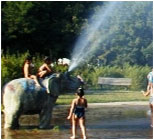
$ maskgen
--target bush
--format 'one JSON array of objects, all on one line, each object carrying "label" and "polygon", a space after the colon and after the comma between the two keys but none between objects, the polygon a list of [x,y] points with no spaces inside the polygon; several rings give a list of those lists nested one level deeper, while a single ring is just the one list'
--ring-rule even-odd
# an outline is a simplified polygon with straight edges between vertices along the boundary
[{"label": "bush", "polygon": [[[127,89],[136,90],[146,89],[147,83],[147,75],[151,70],[152,69],[148,66],[140,66],[134,65],[136,66],[131,66],[127,64],[124,64],[123,68],[115,66],[110,67],[112,66],[95,67],[93,69],[91,68],[79,69],[74,73],[82,73],[82,75],[81,75],[89,86],[93,88],[99,88],[99,85],[97,84],[98,80],[98,77],[104,77],[121,78],[131,78],[132,80],[132,85]],[[123,89],[124,86],[106,86],[111,89],[113,87],[119,89],[119,87]]]},{"label": "bush", "polygon": [[8,52],[6,55],[2,55],[1,58],[1,82],[2,86],[9,81],[13,79],[20,78],[18,77],[23,77],[22,68],[24,61],[25,57],[30,54],[27,52],[28,53],[20,54],[19,53],[11,55]]},{"label": "bush", "polygon": [[132,78],[132,82],[131,89],[135,90],[142,89],[146,89],[147,83],[147,75],[151,70],[151,68],[147,66],[144,67],[140,66],[135,65],[137,66],[130,66],[127,64],[125,65],[124,66],[124,75],[125,77]]},{"label": "bush", "polygon": [[[132,85],[128,88],[132,90],[137,90],[146,89],[147,83],[147,75],[151,70],[152,69],[148,66],[142,66],[134,65],[136,66],[131,66],[128,64],[124,64],[122,68],[117,66],[107,66],[97,67],[84,65],[77,68],[75,71],[71,72],[72,75],[76,75],[80,74],[81,78],[82,76],[88,86],[94,88],[99,88],[99,85],[97,84],[98,78],[99,76],[104,77],[131,78],[132,80]],[[2,55],[1,60],[1,82],[2,86],[9,81],[18,78],[23,77],[22,68],[24,61],[25,57],[30,54],[27,52],[23,54],[19,54],[19,53],[11,55],[8,53],[4,55]],[[44,57],[39,54],[35,54],[35,57],[33,57],[33,61],[35,65],[34,73],[37,73],[38,68],[42,65],[43,61],[42,62],[43,58]],[[53,68],[54,72],[63,72],[67,71],[68,67],[68,66],[57,65],[56,63],[55,63]],[[116,86],[117,89],[120,86]]]},{"label": "bush", "polygon": [[[4,84],[5,84],[10,81],[14,79],[23,77],[23,73],[22,69],[24,62],[25,59],[29,54],[30,56],[29,52],[25,52],[27,53],[19,54],[19,53],[11,55],[8,53],[2,55],[1,60],[1,85],[4,86]],[[36,74],[38,70],[39,67],[43,64],[43,60],[44,56],[42,56],[38,53],[36,54],[35,54],[33,58],[33,62],[35,65],[34,69],[33,70],[33,74]],[[55,63],[53,67],[53,71],[56,72],[63,72],[67,71],[68,67],[67,65],[63,66],[65,65],[58,65]]]}]

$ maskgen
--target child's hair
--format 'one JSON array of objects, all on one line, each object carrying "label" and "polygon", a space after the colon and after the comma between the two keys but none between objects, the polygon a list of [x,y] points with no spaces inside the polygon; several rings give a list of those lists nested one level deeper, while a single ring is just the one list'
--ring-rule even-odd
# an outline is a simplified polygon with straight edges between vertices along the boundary
[{"label": "child's hair", "polygon": [[45,56],[44,60],[45,64],[47,61],[51,61],[50,57],[46,56]]},{"label": "child's hair", "polygon": [[84,96],[84,92],[83,88],[78,88],[77,91],[77,95],[81,97]]},{"label": "child's hair", "polygon": [[31,56],[27,56],[25,60],[27,60],[31,61],[32,59],[32,57]]}]

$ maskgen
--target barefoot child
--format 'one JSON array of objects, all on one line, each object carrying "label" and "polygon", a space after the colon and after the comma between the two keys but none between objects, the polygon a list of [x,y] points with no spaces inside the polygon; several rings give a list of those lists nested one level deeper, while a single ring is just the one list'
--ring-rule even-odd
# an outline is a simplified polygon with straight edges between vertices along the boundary
[{"label": "barefoot child", "polygon": [[149,72],[149,74],[147,76],[148,82],[147,91],[150,90],[153,85],[153,68],[151,72]]},{"label": "barefoot child", "polygon": [[151,95],[150,96],[149,100],[149,104],[151,111],[151,127],[153,127],[153,86],[152,86],[149,88],[151,89],[146,92],[142,94],[145,96]]},{"label": "barefoot child", "polygon": [[23,69],[24,77],[29,79],[33,79],[38,87],[39,86],[41,85],[39,83],[36,75],[32,75],[31,71],[32,71],[33,66],[32,61],[32,57],[28,56],[25,60],[23,67]]},{"label": "barefoot child", "polygon": [[72,119],[72,137],[69,138],[74,139],[76,138],[76,129],[78,121],[81,129],[81,130],[83,138],[84,139],[86,139],[86,135],[85,120],[85,108],[87,108],[87,100],[83,97],[84,95],[84,90],[81,88],[80,87],[77,91],[76,96],[77,94],[77,98],[75,99],[73,99],[71,106],[70,112],[69,113],[69,117],[68,115],[67,119]]},{"label": "barefoot child", "polygon": [[153,71],[149,73],[147,77],[148,77],[148,82],[147,91],[146,92],[142,91],[143,95],[145,96],[149,96],[150,94],[149,104],[151,111],[151,127],[153,127]]}]

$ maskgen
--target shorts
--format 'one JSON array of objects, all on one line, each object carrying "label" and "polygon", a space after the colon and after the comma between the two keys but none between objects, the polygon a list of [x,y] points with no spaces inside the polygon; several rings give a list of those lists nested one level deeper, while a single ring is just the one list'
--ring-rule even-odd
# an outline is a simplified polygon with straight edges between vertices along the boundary
[{"label": "shorts", "polygon": [[149,101],[149,103],[153,105],[153,96],[150,96]]}]

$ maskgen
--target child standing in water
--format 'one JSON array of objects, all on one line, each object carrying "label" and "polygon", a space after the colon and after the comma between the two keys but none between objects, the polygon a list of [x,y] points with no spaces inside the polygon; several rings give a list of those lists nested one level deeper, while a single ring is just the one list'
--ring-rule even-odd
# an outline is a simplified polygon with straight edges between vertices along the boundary
[{"label": "child standing in water", "polygon": [[74,139],[76,138],[76,131],[77,123],[79,123],[81,130],[83,138],[84,139],[86,139],[86,135],[85,120],[85,108],[87,108],[87,100],[83,97],[84,95],[84,90],[81,88],[80,87],[77,91],[76,96],[77,94],[77,98],[75,99],[73,99],[71,106],[70,112],[69,113],[69,117],[68,115],[67,119],[72,119],[72,136],[69,138]]}]

